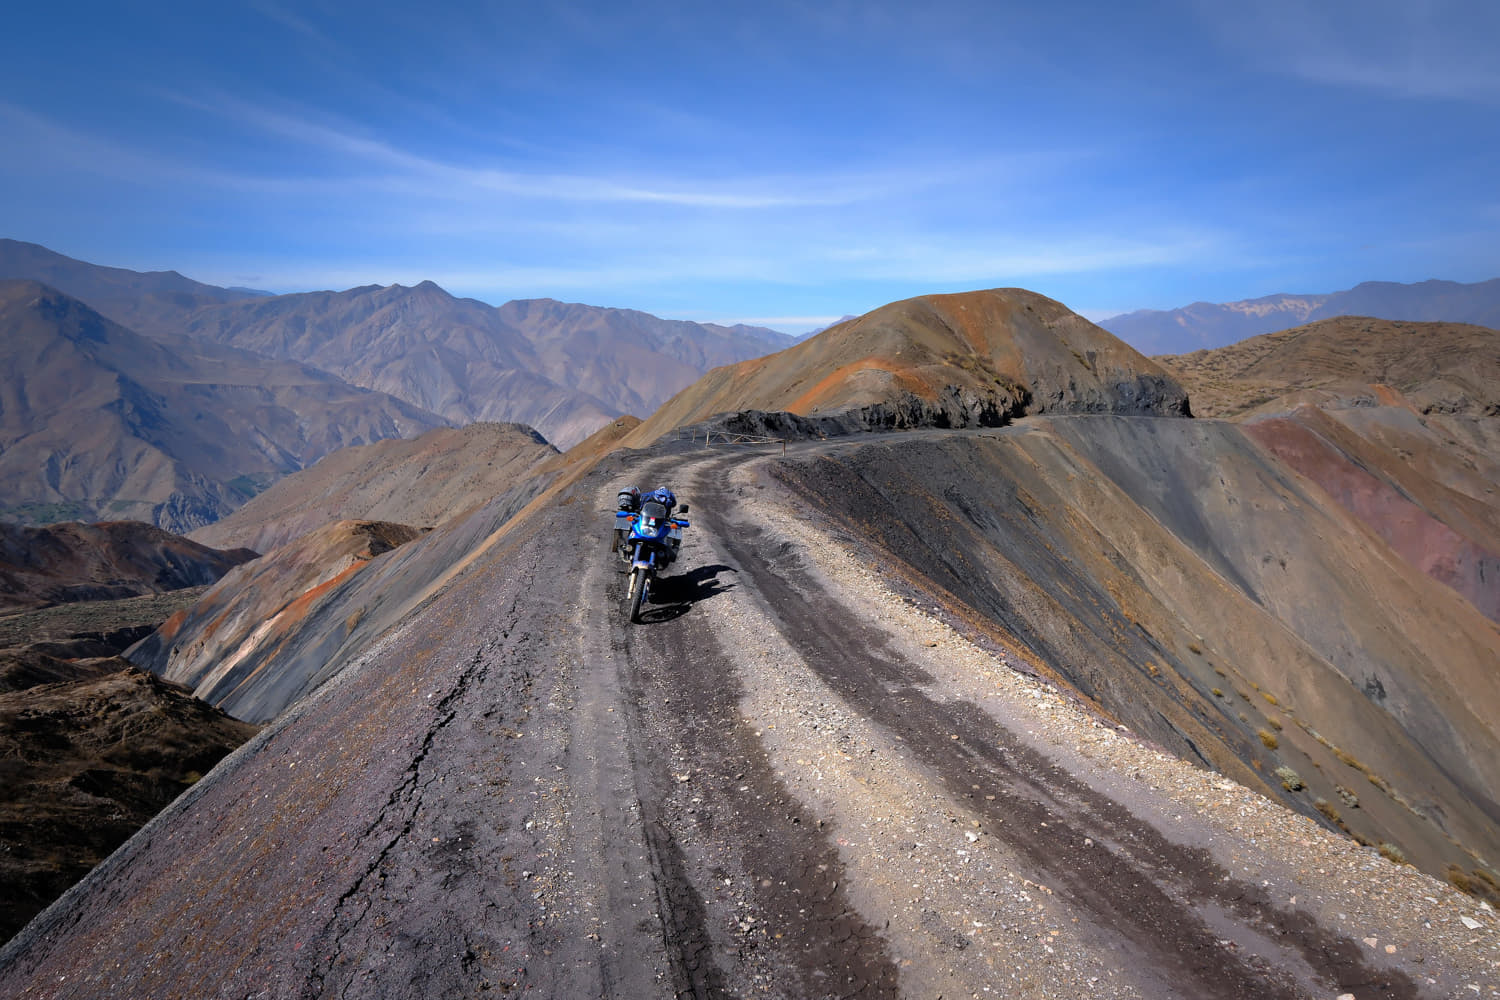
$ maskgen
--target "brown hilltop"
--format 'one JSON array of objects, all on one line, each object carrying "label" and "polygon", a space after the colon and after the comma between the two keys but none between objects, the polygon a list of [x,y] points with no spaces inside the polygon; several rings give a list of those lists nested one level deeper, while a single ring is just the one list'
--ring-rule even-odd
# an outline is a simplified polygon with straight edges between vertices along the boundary
[{"label": "brown hilltop", "polygon": [[897,302],[836,326],[778,354],[717,369],[666,403],[632,439],[636,444],[656,439],[671,429],[737,410],[785,411],[801,416],[840,415],[856,427],[997,426],[1025,413],[1082,412],[1186,414],[1186,395],[1163,369],[1108,333],[1049,298],[1021,289],[996,289],[955,294],[923,296]]},{"label": "brown hilltop", "polygon": [[1295,392],[1353,390],[1374,385],[1388,386],[1401,392],[1421,411],[1500,414],[1500,332],[1483,327],[1455,323],[1394,321],[1355,316],[1341,316],[1255,337],[1226,347],[1155,358],[1188,388],[1196,415],[1235,417]]}]

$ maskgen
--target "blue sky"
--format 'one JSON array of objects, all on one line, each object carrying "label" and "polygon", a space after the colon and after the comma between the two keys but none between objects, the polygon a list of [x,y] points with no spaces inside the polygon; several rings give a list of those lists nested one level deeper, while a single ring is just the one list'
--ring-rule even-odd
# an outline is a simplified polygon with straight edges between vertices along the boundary
[{"label": "blue sky", "polygon": [[1092,317],[1284,292],[1331,292],[1364,280],[1486,280],[1500,273],[1500,2],[1153,0],[1137,3],[764,2],[726,7],[680,3],[78,3],[60,0],[9,10],[0,55],[0,233],[86,260],[140,270],[175,269],[201,281],[284,292],[427,280],[486,301],[545,296],[701,320],[754,322],[797,332],[913,294],[1012,285],[1039,290]]}]

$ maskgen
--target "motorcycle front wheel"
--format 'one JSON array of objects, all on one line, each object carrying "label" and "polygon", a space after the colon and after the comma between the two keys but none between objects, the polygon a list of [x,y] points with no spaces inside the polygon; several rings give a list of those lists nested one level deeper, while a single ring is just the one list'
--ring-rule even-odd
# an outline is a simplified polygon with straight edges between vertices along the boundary
[{"label": "motorcycle front wheel", "polygon": [[648,588],[650,571],[642,566],[633,570],[630,589],[630,603],[629,622],[634,623],[639,621],[640,611]]}]

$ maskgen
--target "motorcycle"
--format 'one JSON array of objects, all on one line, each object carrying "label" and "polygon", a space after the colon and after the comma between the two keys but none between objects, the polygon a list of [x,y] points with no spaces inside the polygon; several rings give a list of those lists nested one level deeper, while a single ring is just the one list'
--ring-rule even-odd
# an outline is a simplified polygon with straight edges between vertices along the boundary
[{"label": "motorcycle", "polygon": [[[667,506],[648,499],[637,512],[622,510],[615,512],[615,547],[622,560],[629,563],[631,575],[627,599],[629,604],[629,622],[639,622],[641,606],[649,600],[649,591],[657,573],[672,562],[680,545],[682,529],[690,527],[690,522],[683,516],[668,516]],[[689,505],[683,504],[678,514],[685,515],[689,512]]]}]

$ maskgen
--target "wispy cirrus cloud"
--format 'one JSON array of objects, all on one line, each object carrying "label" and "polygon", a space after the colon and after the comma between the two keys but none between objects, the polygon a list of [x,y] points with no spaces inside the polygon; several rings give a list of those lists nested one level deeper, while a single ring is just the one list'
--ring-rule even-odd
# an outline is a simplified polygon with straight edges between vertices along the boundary
[{"label": "wispy cirrus cloud", "polygon": [[1500,104],[1500,64],[1495,60],[1494,43],[1500,36],[1500,6],[1489,0],[1427,0],[1418,4],[1404,0],[1326,0],[1317,4],[1295,0],[1270,0],[1254,4],[1226,4],[1210,0],[1195,0],[1196,12],[1224,43],[1265,68],[1308,81],[1357,88],[1396,97],[1452,99]]},{"label": "wispy cirrus cloud", "polygon": [[[183,106],[229,118],[246,127],[339,157],[356,182],[438,199],[468,199],[484,193],[539,200],[628,203],[734,210],[836,206],[871,200],[942,183],[951,173],[930,169],[891,169],[849,173],[741,177],[709,182],[667,177],[642,178],[508,169],[451,162],[415,153],[367,134],[350,125],[331,124],[312,116],[287,113],[223,94],[210,97],[161,92],[161,96]],[[1028,159],[1017,155],[1017,164]]]},{"label": "wispy cirrus cloud", "polygon": [[0,101],[0,138],[4,138],[12,166],[30,165],[43,170],[94,175],[130,185],[151,186],[188,184],[212,188],[282,194],[335,194],[342,188],[338,182],[326,179],[286,177],[215,169],[68,126],[14,104]]}]

